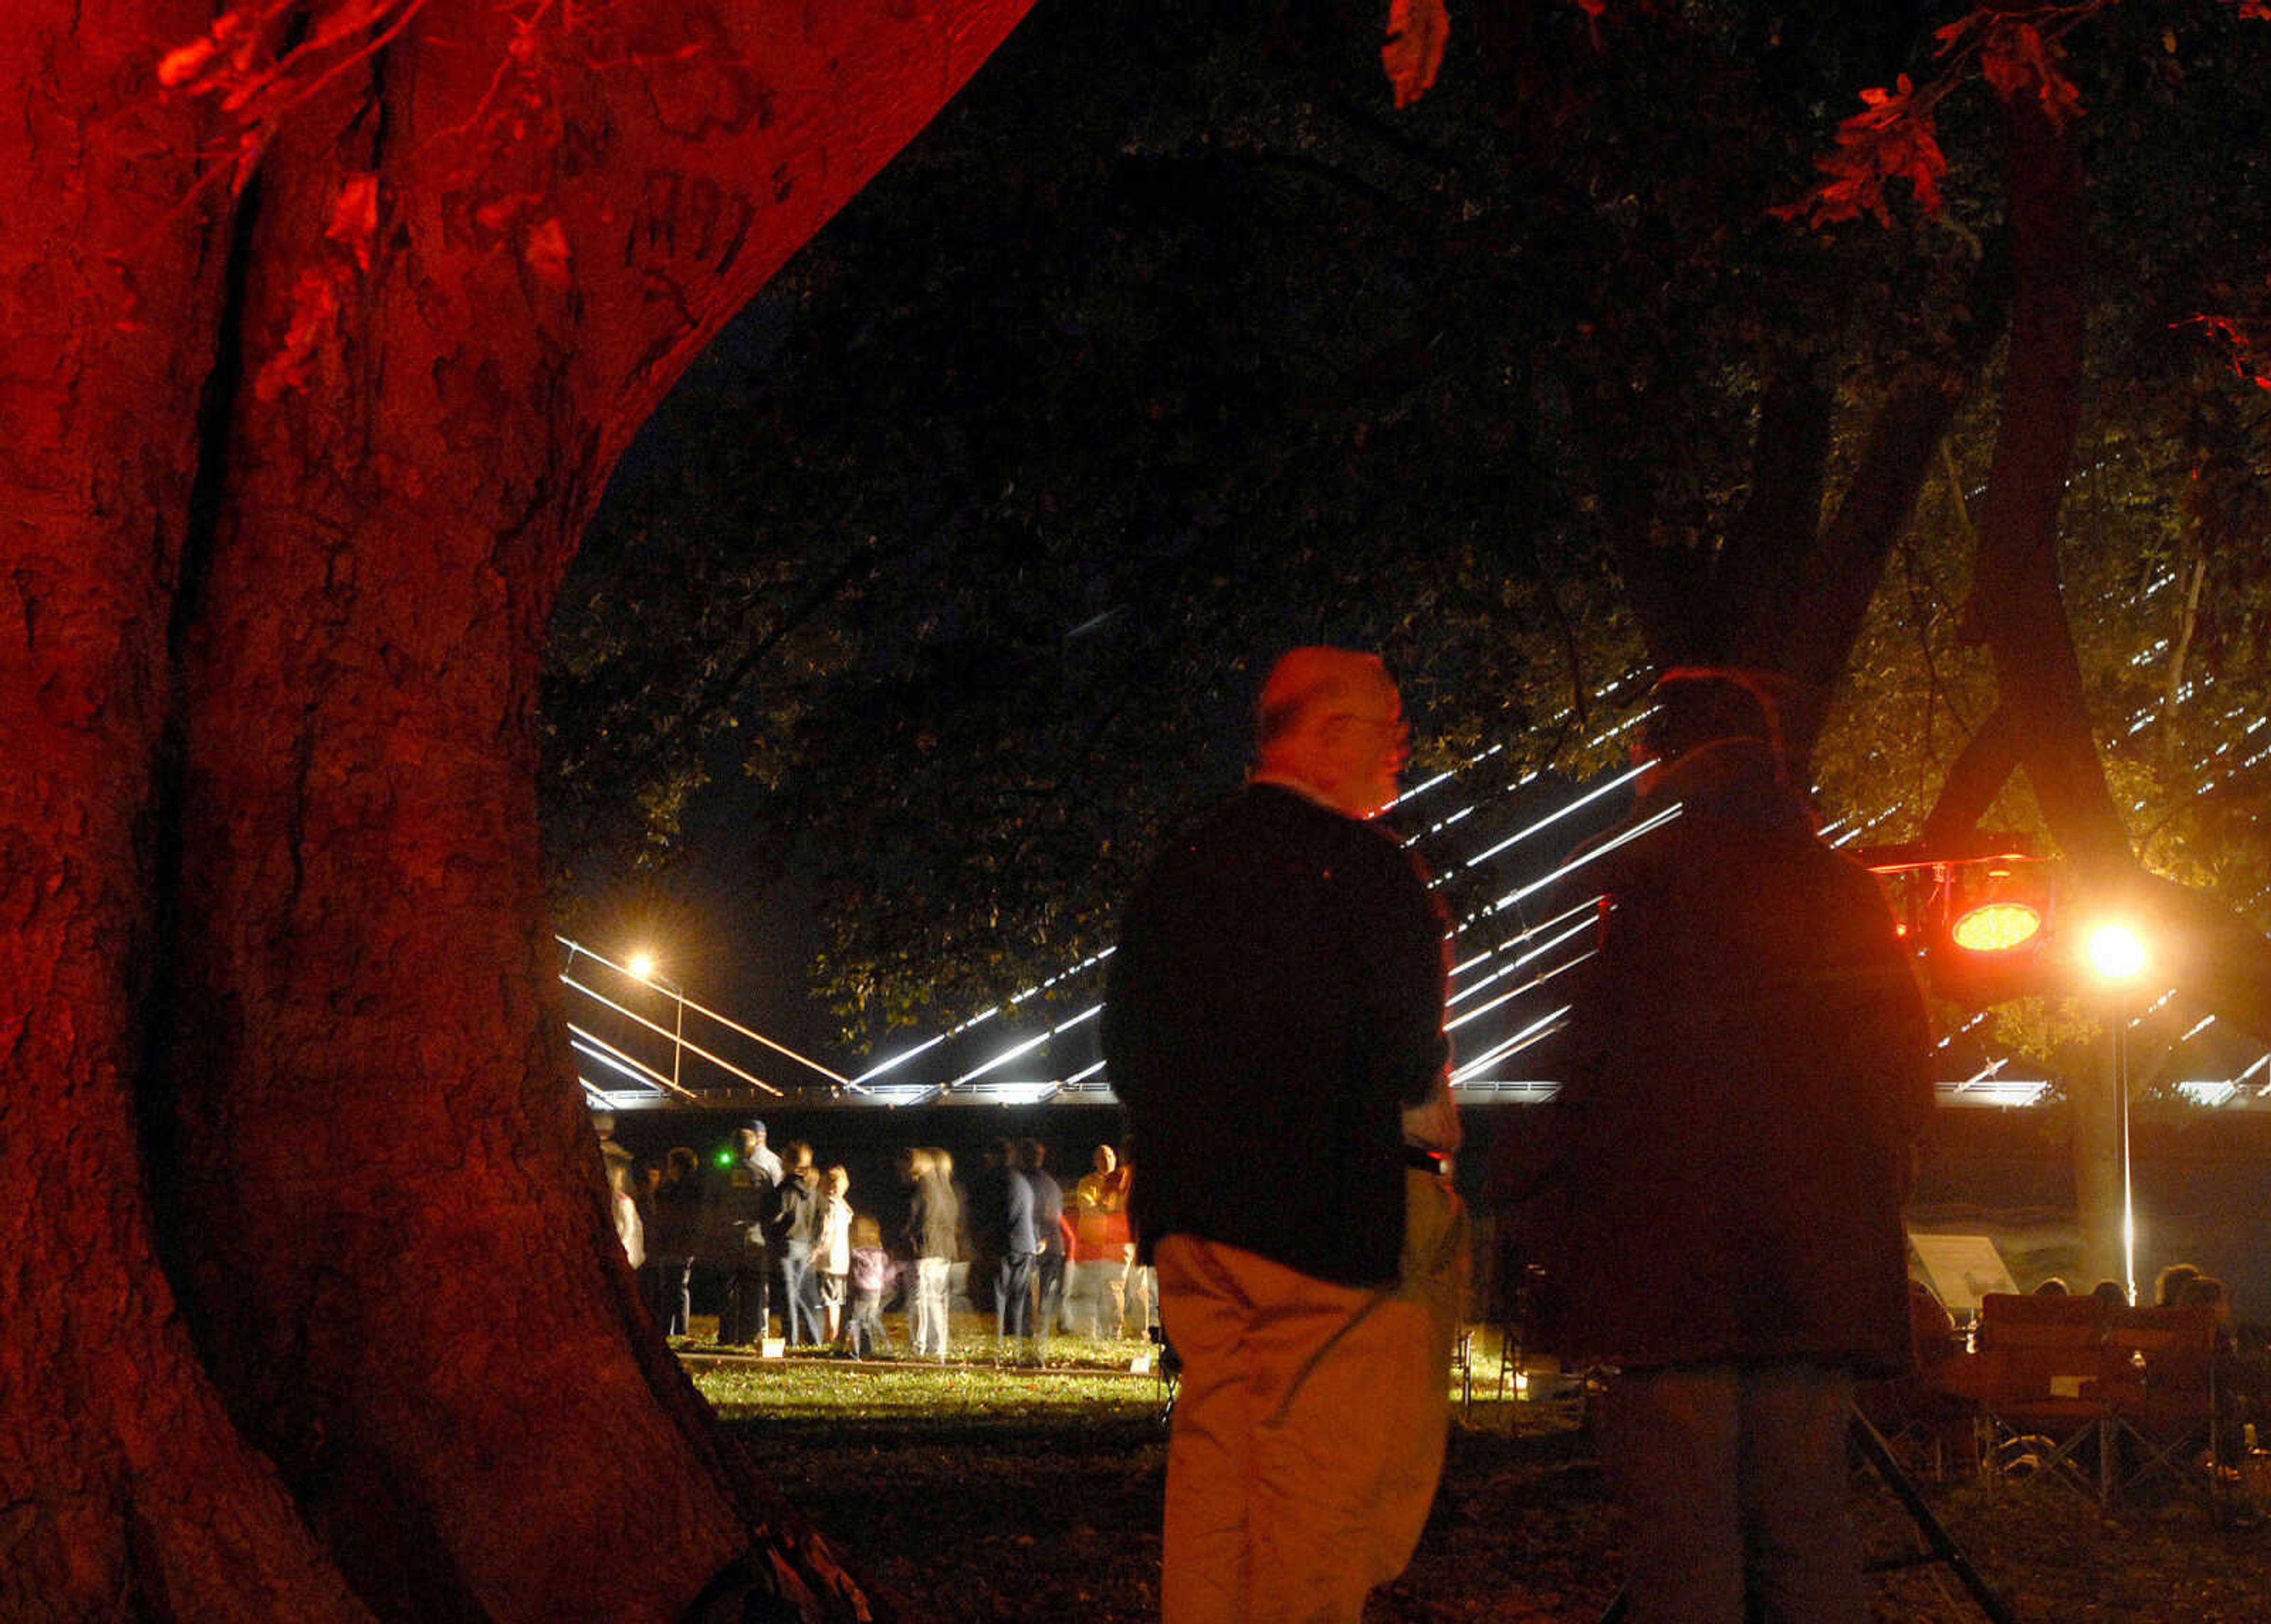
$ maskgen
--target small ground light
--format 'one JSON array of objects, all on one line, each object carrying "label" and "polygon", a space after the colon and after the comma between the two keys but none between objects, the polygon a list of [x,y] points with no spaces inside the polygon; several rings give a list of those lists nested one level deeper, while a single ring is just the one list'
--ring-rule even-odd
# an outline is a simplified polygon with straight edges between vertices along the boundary
[{"label": "small ground light", "polygon": [[2092,930],[2086,942],[2086,956],[2094,973],[2107,980],[2125,980],[2138,975],[2145,969],[2148,957],[2143,941],[2134,931],[2123,924],[2102,924]]}]

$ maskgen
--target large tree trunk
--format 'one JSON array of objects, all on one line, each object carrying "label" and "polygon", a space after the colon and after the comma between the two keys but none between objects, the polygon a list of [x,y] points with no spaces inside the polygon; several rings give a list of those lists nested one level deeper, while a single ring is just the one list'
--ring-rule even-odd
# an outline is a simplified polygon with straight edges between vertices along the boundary
[{"label": "large tree trunk", "polygon": [[212,9],[163,0],[56,1],[0,16],[0,65],[35,111],[0,138],[0,312],[19,341],[0,381],[0,519],[10,659],[0,669],[0,913],[11,959],[0,1002],[11,1077],[0,1122],[27,1199],[0,1219],[0,1616],[54,1617],[661,1619],[763,1594],[807,1616],[855,1616],[864,1604],[820,1542],[754,1484],[641,1315],[611,1233],[564,1044],[536,851],[532,709],[544,624],[578,528],[637,423],[720,324],[939,107],[1022,13],[1027,0],[690,9],[661,2],[577,9],[583,32],[517,37],[505,9],[432,0],[392,41],[306,73],[239,202],[223,177],[193,196],[198,147],[236,138],[157,93],[156,58],[203,32]]},{"label": "large tree trunk", "polygon": [[1794,761],[1809,763],[1877,589],[1912,516],[1934,453],[1999,339],[2009,294],[2007,263],[2002,253],[1991,250],[1971,279],[1947,353],[1937,360],[1911,364],[1880,404],[1833,515],[1821,524],[1819,537],[1796,569],[1792,590],[1778,602],[1761,606],[1761,622],[1746,632],[1745,658],[1786,676],[1791,688],[1781,724]]},{"label": "large tree trunk", "polygon": [[2081,882],[2066,911],[2077,922],[2088,910],[2119,911],[2141,924],[2154,941],[2156,981],[2180,987],[2188,1004],[2214,1011],[2260,1036],[2271,1037],[2271,942],[2217,898],[2144,873],[2106,779],[2059,583],[2058,525],[2081,403],[2085,333],[2086,212],[2078,128],[2049,117],[2036,97],[2024,93],[2007,104],[2008,242],[2015,287],[2000,417],[1966,617],[1967,631],[1988,646],[1997,679],[1998,709],[1961,756],[1926,826],[1932,836],[1951,836],[1974,826],[2014,768],[2023,766],[2047,825]]},{"label": "large tree trunk", "polygon": [[[2085,907],[2122,911],[2141,923],[2155,942],[2153,973],[2159,984],[2180,987],[2189,1005],[2212,1010],[2260,1036],[2271,1037],[2271,942],[2216,898],[2146,874],[2135,860],[2125,823],[2110,791],[2083,693],[2081,668],[2060,594],[2057,525],[2080,408],[2083,349],[2084,208],[2077,130],[2047,118],[2036,101],[2023,97],[2008,108],[2010,239],[2017,286],[2001,414],[1967,618],[1992,655],[1999,701],[1988,748],[1966,753],[1967,763],[2022,765],[2051,831],[2081,883],[2067,913],[2079,920]],[[2000,782],[1992,766],[1952,775],[1932,825],[1944,830],[1977,818]]]},{"label": "large tree trunk", "polygon": [[[219,321],[226,212],[189,204],[199,123],[161,108],[122,115],[115,88],[132,75],[150,30],[190,35],[205,25],[200,7],[91,4],[68,26],[18,7],[0,14],[0,76],[20,91],[0,176],[0,324],[11,337],[0,379],[0,548],[9,580],[0,619],[0,1051],[6,1060],[0,1128],[15,1194],[0,1217],[0,1618],[112,1620],[135,1613],[251,1620],[365,1617],[304,1529],[276,1475],[239,1439],[190,1345],[158,1268],[138,1159],[133,1091],[144,1057],[140,996],[155,931],[150,788],[166,719],[170,594],[197,459],[197,406]],[[138,247],[130,265],[105,255]]]}]

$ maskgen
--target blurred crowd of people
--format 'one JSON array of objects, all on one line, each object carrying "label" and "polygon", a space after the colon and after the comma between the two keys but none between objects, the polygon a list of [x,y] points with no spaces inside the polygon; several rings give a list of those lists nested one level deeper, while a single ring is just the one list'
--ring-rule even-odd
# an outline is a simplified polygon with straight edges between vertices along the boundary
[{"label": "blurred crowd of people", "polygon": [[[994,1319],[993,1356],[1039,1360],[1052,1334],[1146,1337],[1156,1321],[1150,1270],[1139,1264],[1128,1216],[1133,1169],[1110,1144],[1094,1146],[1091,1168],[1068,1192],[1050,1170],[1047,1147],[1035,1138],[988,1143],[965,1178],[942,1146],[905,1146],[894,1159],[899,1188],[888,1202],[855,1203],[846,1166],[823,1164],[801,1139],[774,1151],[762,1121],[735,1129],[731,1145],[706,1159],[682,1145],[659,1158],[640,1158],[615,1142],[612,1118],[596,1117],[616,1232],[657,1325],[671,1337],[690,1336],[696,1293],[717,1303],[719,1345],[822,1348],[857,1357],[948,1358],[951,1306],[957,1298]],[[906,1316],[904,1351],[890,1337],[883,1315],[896,1307]]]}]

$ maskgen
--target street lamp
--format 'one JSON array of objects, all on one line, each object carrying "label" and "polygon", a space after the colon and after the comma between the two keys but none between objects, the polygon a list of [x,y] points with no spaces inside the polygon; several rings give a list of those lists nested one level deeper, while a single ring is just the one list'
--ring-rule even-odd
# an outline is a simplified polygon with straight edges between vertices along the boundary
[{"label": "street lamp", "polygon": [[673,1091],[681,1091],[680,1087],[685,995],[681,986],[660,973],[655,957],[650,952],[639,951],[629,957],[626,966],[631,975],[642,982],[653,986],[671,995],[674,1003],[674,1017],[672,1081]]},{"label": "street lamp", "polygon": [[2110,921],[2095,926],[2086,940],[2086,952],[2092,970],[2100,979],[2113,984],[2133,980],[2147,967],[2148,955],[2143,941],[2126,924]]},{"label": "street lamp", "polygon": [[2123,1184],[2123,1214],[2122,1234],[2126,1290],[2130,1305],[2136,1304],[2135,1236],[2132,1168],[2126,1006],[2118,992],[2147,969],[2150,956],[2141,937],[2127,924],[2109,920],[2093,927],[2084,939],[2084,957],[2091,972],[2113,993],[2112,1050],[2114,1077],[2119,1100],[2119,1143]]}]

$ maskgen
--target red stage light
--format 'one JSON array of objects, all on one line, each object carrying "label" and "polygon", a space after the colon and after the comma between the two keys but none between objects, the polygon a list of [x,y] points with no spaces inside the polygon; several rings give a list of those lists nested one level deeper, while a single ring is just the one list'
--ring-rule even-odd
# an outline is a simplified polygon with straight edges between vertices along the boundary
[{"label": "red stage light", "polygon": [[1950,935],[1955,946],[1974,952],[2001,952],[2017,949],[2033,941],[2040,933],[2044,923],[2039,911],[2028,904],[2005,900],[1987,903],[1962,913],[1951,926]]}]

